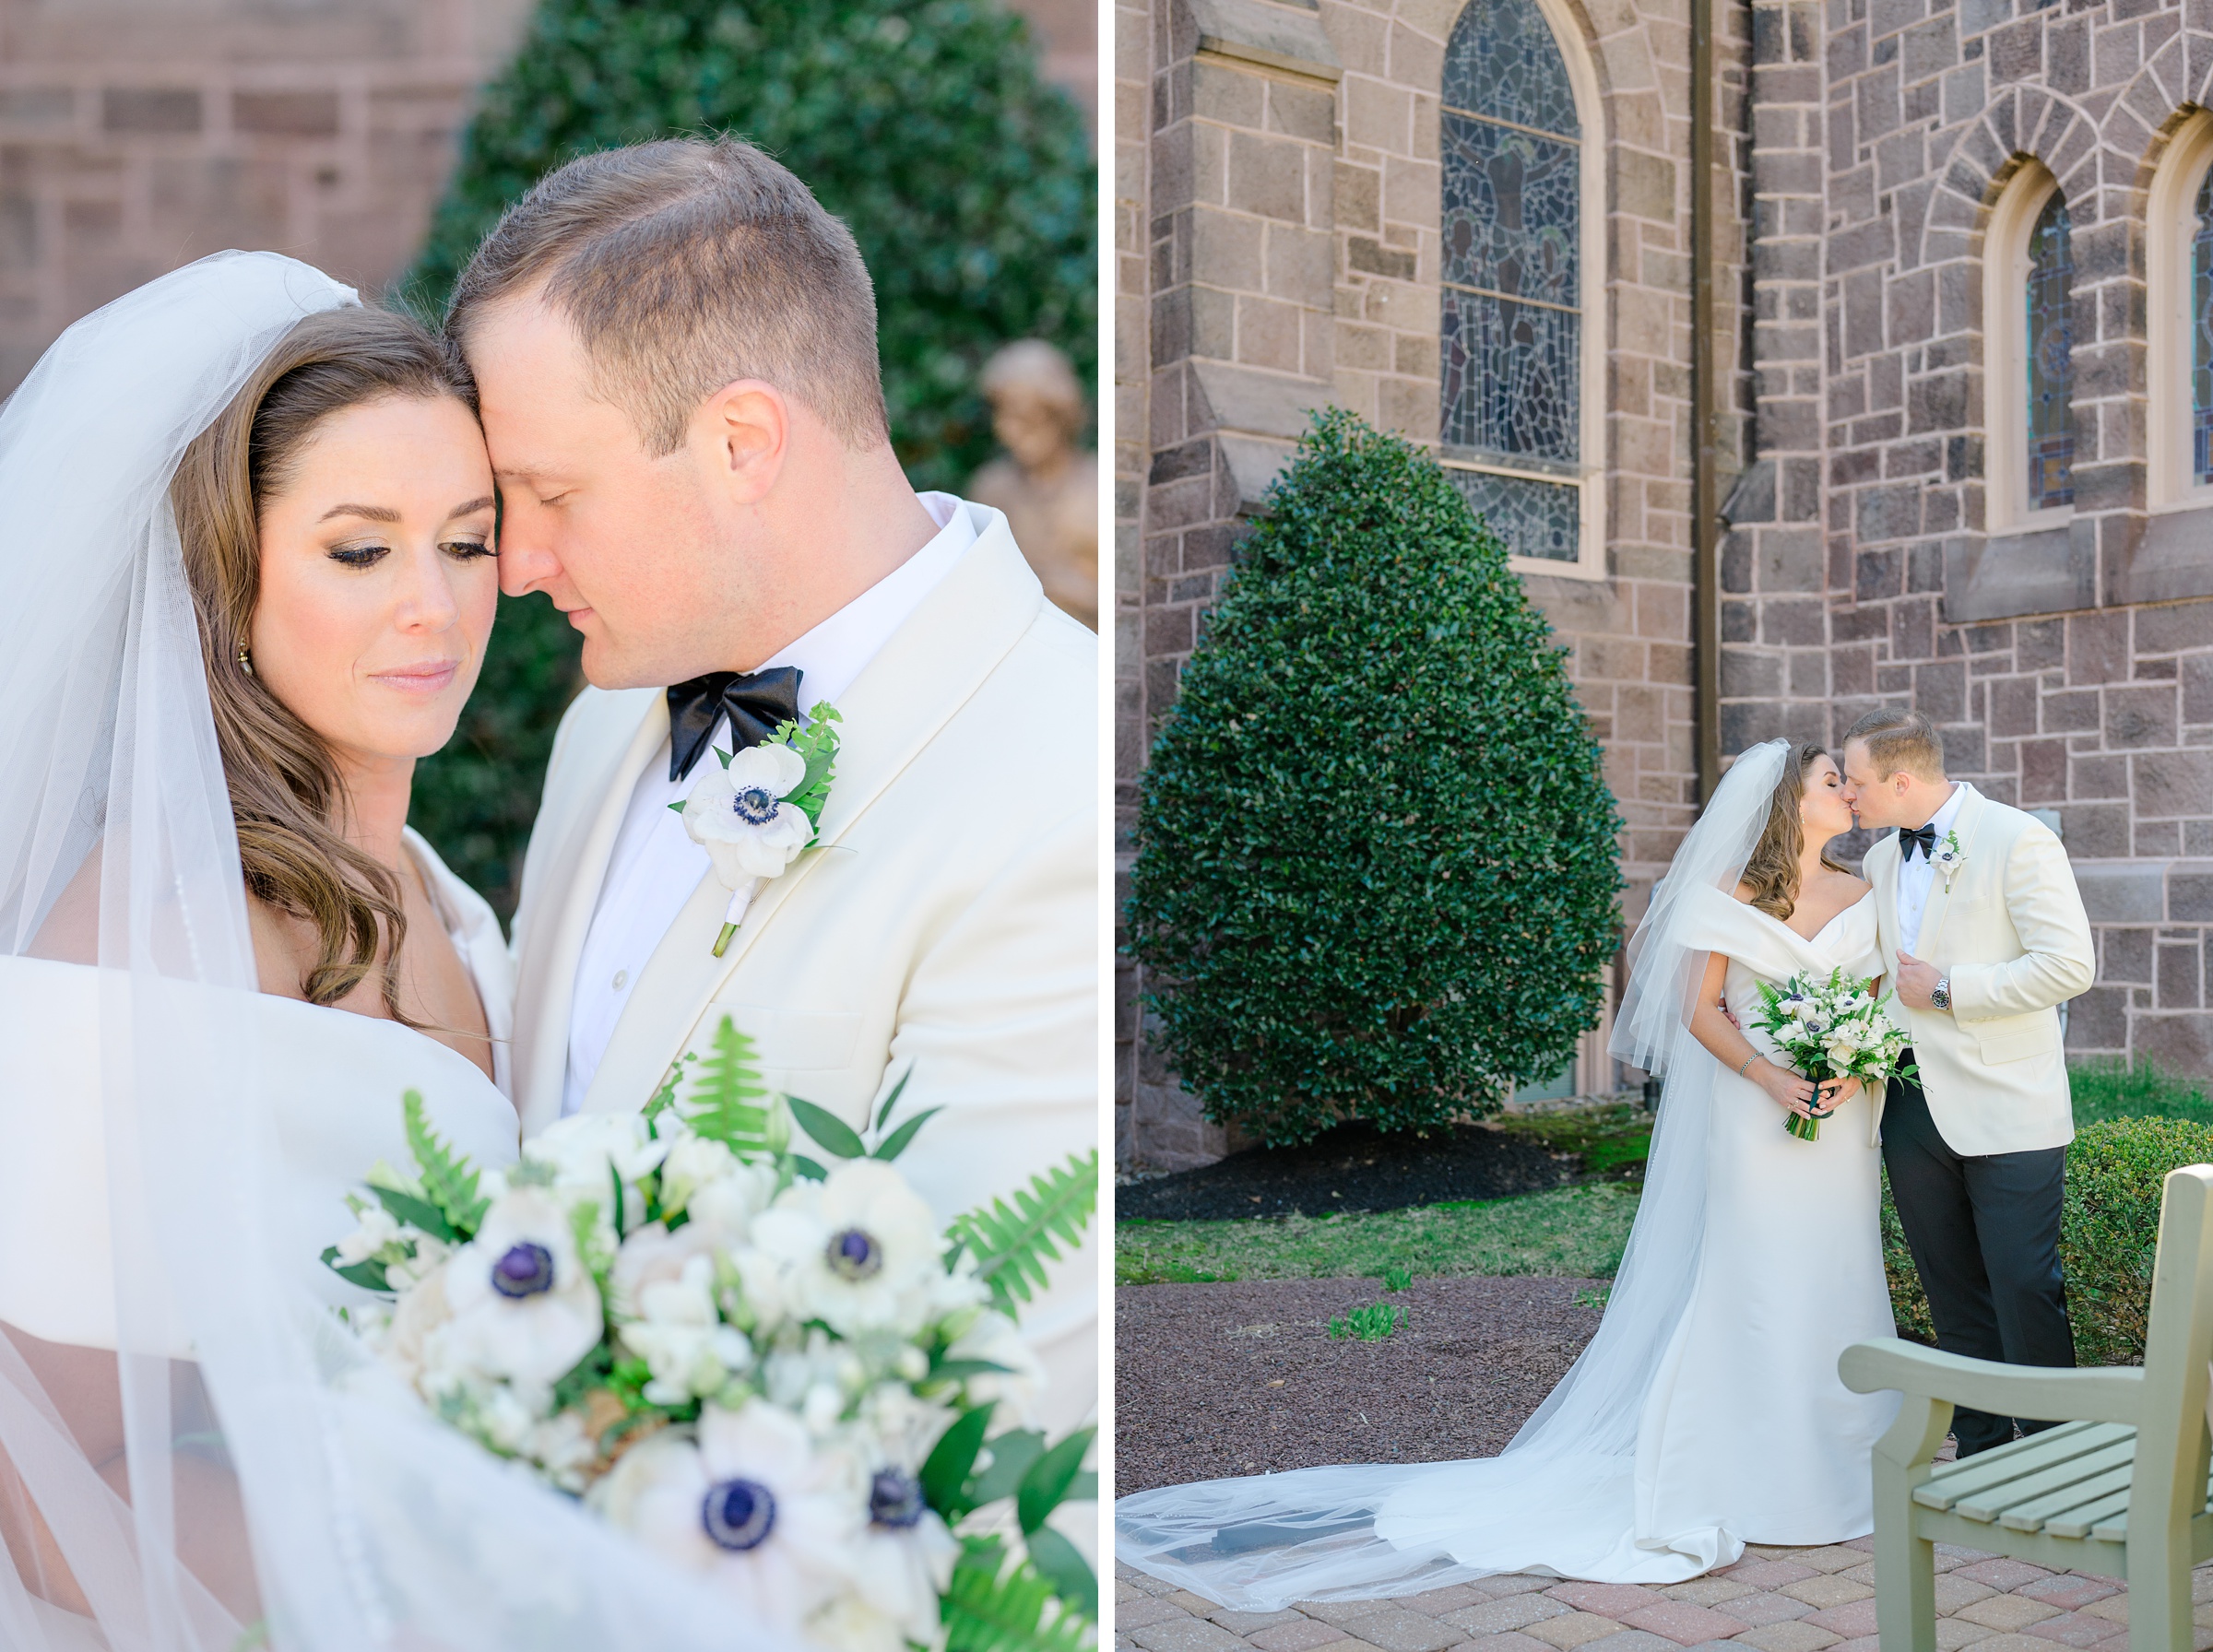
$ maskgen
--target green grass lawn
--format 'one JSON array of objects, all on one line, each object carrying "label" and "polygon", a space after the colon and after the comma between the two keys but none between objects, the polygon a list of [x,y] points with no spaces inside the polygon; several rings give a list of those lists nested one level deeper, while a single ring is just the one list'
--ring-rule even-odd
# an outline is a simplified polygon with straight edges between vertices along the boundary
[{"label": "green grass lawn", "polygon": [[[1561,1114],[1514,1116],[1499,1121],[1502,1128],[1583,1158],[1583,1185],[1492,1201],[1446,1204],[1377,1213],[1210,1221],[1129,1221],[1117,1224],[1117,1283],[1382,1276],[1391,1268],[1420,1275],[1515,1275],[1610,1278],[1616,1268],[1637,1206],[1651,1121],[1639,1106],[1623,1105]],[[2205,1083],[2172,1078],[2141,1062],[2136,1068],[2088,1064],[2070,1070],[2077,1124],[2127,1116],[2173,1116],[2213,1124],[2213,1104]]]}]

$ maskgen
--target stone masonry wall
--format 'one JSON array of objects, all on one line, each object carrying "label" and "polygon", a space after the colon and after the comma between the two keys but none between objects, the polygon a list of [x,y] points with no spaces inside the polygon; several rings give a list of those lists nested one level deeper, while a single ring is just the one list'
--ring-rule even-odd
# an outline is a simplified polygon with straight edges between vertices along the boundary
[{"label": "stone masonry wall", "polygon": [[[1438,431],[1439,220],[1438,97],[1442,51],[1461,6],[1454,0],[1124,0],[1116,53],[1123,150],[1118,160],[1118,390],[1126,444],[1118,454],[1118,840],[1126,873],[1141,767],[1238,538],[1315,405],[1342,402],[1379,426],[1432,443]],[[1605,150],[1606,307],[1584,346],[1605,353],[1606,570],[1603,580],[1532,575],[1528,585],[1569,650],[1579,694],[1606,748],[1608,773],[1627,823],[1624,846],[1632,918],[1695,809],[1690,616],[1688,33],[1686,0],[1592,0],[1576,13],[1600,86]],[[1178,1084],[1139,1021],[1142,974],[1124,961],[1118,983],[1118,1152],[1122,1162],[1164,1167],[1202,1162],[1236,1145]],[[1749,39],[1725,39],[1724,123],[1741,126]],[[1747,391],[1734,336],[1724,341],[1723,370]],[[1725,295],[1742,286],[1744,253],[1725,254]],[[1729,431],[1730,468],[1744,439],[1741,415]]]},{"label": "stone masonry wall", "polygon": [[[2205,8],[2121,0],[2037,10],[2011,0],[1763,0],[1755,6],[1755,320],[1758,461],[1736,494],[1725,567],[1724,749],[1779,734],[1833,740],[1869,705],[1911,702],[1944,726],[1951,771],[2004,801],[2052,813],[2073,859],[2100,941],[2100,981],[2069,1012],[2070,1054],[2148,1056],[2190,1073],[2213,1071],[2213,510],[2148,513],[2145,449],[2149,420],[2186,417],[2147,403],[2145,230],[2148,191],[2166,137],[2191,108],[2213,102],[2213,18]],[[2058,177],[2073,221],[2075,508],[2071,522],[2035,532],[1987,532],[1984,487],[1991,359],[1982,304],[1983,237],[1993,206],[2027,156]]]}]

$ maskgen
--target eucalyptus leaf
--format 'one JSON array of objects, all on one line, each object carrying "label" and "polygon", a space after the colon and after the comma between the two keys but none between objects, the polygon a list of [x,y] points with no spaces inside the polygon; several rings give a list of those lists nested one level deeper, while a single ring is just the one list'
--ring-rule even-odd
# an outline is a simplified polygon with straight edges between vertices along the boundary
[{"label": "eucalyptus leaf", "polygon": [[872,1156],[882,1161],[894,1161],[911,1143],[923,1125],[944,1108],[930,1107],[905,1122],[875,1149]]},{"label": "eucalyptus leaf", "polygon": [[1052,1527],[1043,1527],[1024,1538],[1030,1562],[1053,1586],[1055,1592],[1074,1610],[1095,1619],[1098,1610],[1098,1587],[1096,1575],[1071,1541]]},{"label": "eucalyptus leaf", "polygon": [[1024,1476],[1045,1453],[1045,1438],[1041,1432],[1012,1430],[988,1440],[991,1464],[976,1477],[974,1493],[978,1506],[1014,1496]]},{"label": "eucalyptus leaf", "polygon": [[990,1421],[993,1406],[986,1405],[962,1413],[947,1429],[926,1459],[918,1476],[928,1505],[949,1520],[956,1519],[976,1504],[968,1493],[968,1484]]},{"label": "eucalyptus leaf", "polygon": [[1095,1429],[1082,1428],[1044,1452],[1023,1477],[1016,1493],[1018,1521],[1025,1534],[1036,1532],[1067,1497],[1095,1437]]},{"label": "eucalyptus leaf", "polygon": [[786,1097],[794,1119],[811,1139],[831,1154],[841,1159],[853,1159],[866,1156],[867,1150],[861,1137],[842,1120],[820,1106],[795,1097]]}]

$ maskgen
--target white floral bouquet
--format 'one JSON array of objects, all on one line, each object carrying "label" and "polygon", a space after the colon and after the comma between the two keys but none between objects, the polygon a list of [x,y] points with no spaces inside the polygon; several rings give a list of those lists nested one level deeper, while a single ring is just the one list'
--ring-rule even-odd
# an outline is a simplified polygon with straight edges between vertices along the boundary
[{"label": "white floral bouquet", "polygon": [[[941,1231],[893,1161],[931,1113],[893,1126],[895,1088],[865,1139],[832,1114],[761,1088],[746,1040],[727,1019],[682,1102],[674,1071],[640,1115],[571,1116],[531,1139],[511,1169],[474,1169],[432,1132],[418,1093],[404,1100],[411,1172],[379,1163],[349,1201],[360,1225],[322,1258],[341,1276],[387,1300],[346,1314],[382,1361],[445,1422],[728,1593],[751,1622],[841,1652],[1079,1652],[1095,1641],[1096,1575],[1048,1516],[1065,1502],[1096,1499],[1088,1427],[1055,1443],[1021,1426],[990,1434],[996,1410],[1024,1411],[1043,1374],[1014,1323],[1063,1244],[1076,1245],[1096,1205],[1096,1150]],[[791,1151],[794,1123],[831,1163]]]},{"label": "white floral bouquet", "polygon": [[[1912,1069],[1899,1067],[1909,1038],[1883,1011],[1888,997],[1876,998],[1871,978],[1850,978],[1838,969],[1825,984],[1806,975],[1793,975],[1781,989],[1761,981],[1763,1009],[1756,1022],[1801,1076],[1818,1085],[1850,1076],[1870,1085],[1899,1073],[1912,1077]],[[1804,1140],[1818,1139],[1820,1120],[1834,1110],[1815,1108],[1810,1118],[1793,1112],[1785,1115],[1785,1129]]]}]

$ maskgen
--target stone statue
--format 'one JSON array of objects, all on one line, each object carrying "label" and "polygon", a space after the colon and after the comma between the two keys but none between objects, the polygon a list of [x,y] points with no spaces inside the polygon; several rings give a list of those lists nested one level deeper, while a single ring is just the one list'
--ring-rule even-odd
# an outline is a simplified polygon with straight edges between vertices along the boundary
[{"label": "stone statue", "polygon": [[1009,344],[995,353],[984,369],[980,385],[992,406],[994,431],[1005,451],[974,474],[966,496],[1006,513],[1015,539],[1043,585],[1048,600],[1095,631],[1098,630],[1098,487],[1096,455],[1076,445],[1089,414],[1080,383],[1063,352],[1046,341],[1031,339]]}]

